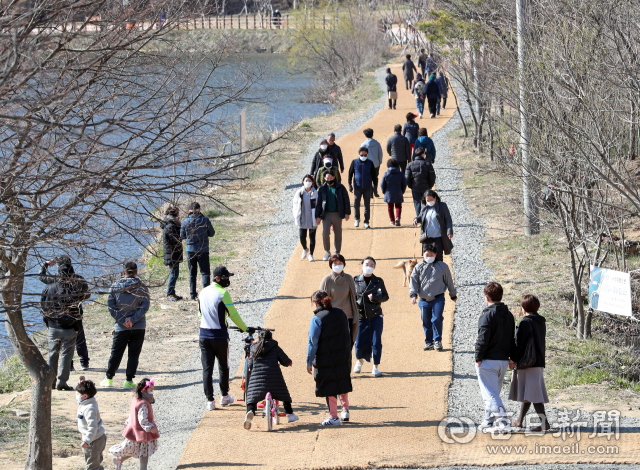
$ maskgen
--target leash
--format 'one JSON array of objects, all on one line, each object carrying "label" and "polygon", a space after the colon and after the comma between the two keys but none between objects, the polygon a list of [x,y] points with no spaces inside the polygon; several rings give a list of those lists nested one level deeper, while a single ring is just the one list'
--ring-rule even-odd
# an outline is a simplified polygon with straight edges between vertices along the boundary
[{"label": "leash", "polygon": [[413,258],[415,261],[416,257],[416,251],[417,233],[417,225],[414,231],[414,245]]}]

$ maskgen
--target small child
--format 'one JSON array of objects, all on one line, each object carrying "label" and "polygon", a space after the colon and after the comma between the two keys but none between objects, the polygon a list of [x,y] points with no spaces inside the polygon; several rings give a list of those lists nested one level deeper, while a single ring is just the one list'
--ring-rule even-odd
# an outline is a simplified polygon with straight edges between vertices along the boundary
[{"label": "small child", "polygon": [[247,412],[244,423],[244,428],[249,430],[252,424],[252,420],[257,410],[257,404],[266,398],[267,393],[271,393],[273,399],[282,402],[289,422],[297,421],[298,417],[294,414],[291,404],[291,398],[279,364],[286,367],[291,367],[293,363],[290,359],[272,338],[272,333],[268,331],[260,331],[257,341],[252,345],[248,365],[251,373],[246,396]]},{"label": "small child", "polygon": [[154,380],[145,378],[137,384],[131,405],[129,418],[125,422],[125,429],[123,433],[125,440],[121,443],[113,446],[108,450],[114,457],[115,470],[120,470],[124,460],[134,457],[140,459],[140,470],[147,470],[149,457],[155,453],[158,445],[159,433],[154,422],[152,405],[155,401],[153,396]]},{"label": "small child", "polygon": [[[381,189],[384,194],[384,200],[388,205],[388,213],[390,220],[390,225],[400,226],[400,222],[402,209],[402,204],[404,201],[403,195],[407,186],[407,181],[404,173],[399,170],[399,162],[394,158],[390,158],[387,162],[388,171],[384,174],[380,185]],[[395,218],[394,215],[394,205],[395,207]]]},{"label": "small child", "polygon": [[85,379],[82,375],[79,382],[76,387],[76,400],[79,406],[77,411],[78,423],[78,427],[82,440],[81,445],[85,459],[85,466],[86,470],[105,470],[101,464],[103,460],[103,454],[106,444],[107,438],[95,396],[97,392],[94,382]]}]

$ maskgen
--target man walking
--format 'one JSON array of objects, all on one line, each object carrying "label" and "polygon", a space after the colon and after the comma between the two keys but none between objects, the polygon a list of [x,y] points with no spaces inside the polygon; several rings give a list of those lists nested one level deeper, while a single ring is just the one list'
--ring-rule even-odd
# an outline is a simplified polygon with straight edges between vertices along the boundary
[{"label": "man walking", "polygon": [[449,267],[446,263],[436,260],[436,248],[432,243],[425,247],[423,255],[424,261],[416,265],[411,276],[409,294],[412,299],[412,304],[416,304],[419,297],[419,303],[425,335],[425,343],[424,350],[442,350],[442,334],[443,314],[445,303],[444,292],[448,289],[451,300],[455,302],[457,298],[457,294]]},{"label": "man walking", "polygon": [[418,62],[420,69],[421,67],[421,71],[423,78],[425,75],[425,73],[427,62],[428,57],[424,49],[420,49],[420,54],[418,58]]},{"label": "man walking", "polygon": [[[380,176],[379,175],[380,168],[383,158],[383,153],[381,145],[377,140],[373,139],[373,129],[368,128],[363,131],[363,133],[367,139],[362,143],[361,147],[366,147],[368,150],[368,159],[371,160],[375,167],[376,177]],[[376,186],[374,189],[374,197],[380,197],[377,190]]]},{"label": "man walking", "polygon": [[435,185],[436,177],[432,164],[424,158],[425,149],[420,147],[416,150],[414,160],[408,164],[405,174],[408,186],[412,192],[412,196],[416,213],[416,217],[419,217],[422,209],[421,204],[425,191],[429,190]]},{"label": "man walking", "polygon": [[340,147],[336,143],[336,138],[335,133],[332,132],[327,135],[328,148],[329,152],[333,157],[334,165],[339,166],[341,174],[344,172],[344,168],[343,155]]},{"label": "man walking", "polygon": [[225,266],[218,266],[213,271],[214,283],[203,289],[198,300],[199,304],[200,331],[199,340],[203,370],[203,382],[204,392],[207,399],[207,411],[215,410],[215,402],[212,379],[214,366],[217,358],[219,373],[219,385],[222,396],[221,405],[226,406],[234,402],[234,398],[229,393],[229,338],[227,316],[244,332],[248,329],[238,313],[226,288],[230,285],[230,277],[234,275]]},{"label": "man walking", "polygon": [[391,69],[387,67],[386,71],[387,75],[385,77],[385,82],[387,86],[388,99],[388,103],[389,109],[396,109],[397,99],[397,76],[391,73]]},{"label": "man walking", "polygon": [[355,215],[354,226],[358,228],[360,220],[360,200],[364,198],[364,229],[370,228],[370,201],[372,196],[373,188],[378,186],[378,180],[373,163],[368,158],[368,149],[362,146],[359,150],[359,157],[353,160],[350,167],[348,177],[349,191],[354,193],[354,207]]},{"label": "man walking", "polygon": [[435,118],[439,113],[437,109],[437,104],[441,97],[439,84],[435,80],[435,74],[431,74],[427,83],[425,92],[428,103],[429,110],[431,118]]},{"label": "man walking", "polygon": [[180,237],[187,240],[187,259],[190,277],[190,294],[191,300],[196,300],[198,295],[196,290],[197,270],[199,265],[202,278],[203,288],[209,286],[210,280],[209,238],[215,236],[215,231],[209,219],[201,214],[200,205],[196,202],[192,202],[189,207],[189,215],[182,223],[180,233]]},{"label": "man walking", "polygon": [[115,321],[112,348],[105,379],[101,382],[100,386],[109,388],[113,387],[113,379],[119,367],[125,351],[128,347],[128,358],[126,370],[126,379],[123,386],[124,389],[131,389],[136,385],[132,382],[136,374],[145,335],[146,325],[146,313],[150,306],[150,296],[148,288],[138,277],[137,266],[135,262],[127,262],[124,266],[121,279],[117,280],[110,289],[107,304],[110,313]]},{"label": "man walking", "polygon": [[429,54],[426,60],[426,70],[428,75],[430,75],[435,72],[437,68],[437,64],[435,58],[433,57],[433,53],[429,53]]},{"label": "man walking", "polygon": [[402,135],[402,126],[397,123],[394,127],[394,134],[387,141],[387,154],[396,159],[399,164],[400,170],[403,174],[405,172],[408,163],[411,158],[411,147],[408,139]]},{"label": "man walking", "polygon": [[502,301],[503,292],[502,285],[491,281],[484,289],[486,306],[478,321],[478,334],[475,349],[476,370],[481,392],[485,405],[485,414],[483,422],[479,426],[480,430],[492,428],[499,432],[507,432],[511,430],[504,405],[500,397],[503,381],[509,365],[509,359],[515,347],[515,323],[513,315]]},{"label": "man walking", "polygon": [[[41,311],[48,330],[48,364],[57,374],[52,387],[58,390],[70,391],[75,389],[68,384],[72,363],[74,347],[77,343],[78,332],[82,327],[82,302],[90,297],[88,286],[83,277],[75,275],[70,259],[67,255],[47,262],[40,271],[40,280],[48,284],[42,291],[41,302]],[[58,262],[58,276],[47,276],[46,271],[46,266]],[[83,352],[86,359],[85,364],[88,368],[88,354],[84,340],[84,330],[83,335]]]},{"label": "man walking", "polygon": [[325,174],[325,182],[318,190],[318,199],[316,209],[316,215],[318,226],[322,220],[323,228],[323,245],[325,250],[325,254],[323,260],[327,261],[331,255],[330,250],[330,238],[331,226],[333,226],[334,236],[334,253],[339,254],[341,250],[342,240],[342,219],[348,221],[351,213],[350,202],[348,192],[344,186],[336,181],[335,176],[331,173]]}]

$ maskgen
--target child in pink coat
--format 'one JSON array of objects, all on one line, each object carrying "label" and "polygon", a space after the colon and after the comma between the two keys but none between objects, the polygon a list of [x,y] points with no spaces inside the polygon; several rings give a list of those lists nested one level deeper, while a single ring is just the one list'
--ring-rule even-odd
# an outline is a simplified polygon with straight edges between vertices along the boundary
[{"label": "child in pink coat", "polygon": [[148,460],[157,450],[159,435],[158,430],[154,422],[152,405],[155,401],[153,396],[154,380],[145,378],[140,381],[136,387],[131,405],[129,418],[126,420],[123,435],[126,439],[121,443],[113,446],[108,450],[114,457],[115,470],[120,470],[123,460],[134,457],[140,459],[140,470],[147,470]]}]

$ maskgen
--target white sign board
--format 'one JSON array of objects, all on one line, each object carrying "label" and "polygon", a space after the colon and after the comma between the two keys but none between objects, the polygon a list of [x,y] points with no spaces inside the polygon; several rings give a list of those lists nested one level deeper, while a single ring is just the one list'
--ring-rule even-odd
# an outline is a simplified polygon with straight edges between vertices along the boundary
[{"label": "white sign board", "polygon": [[590,266],[589,301],[591,308],[607,313],[628,316],[632,316],[631,290],[630,277],[629,273],[621,272],[599,267]]}]

